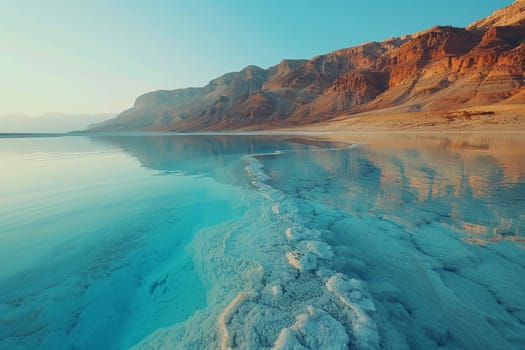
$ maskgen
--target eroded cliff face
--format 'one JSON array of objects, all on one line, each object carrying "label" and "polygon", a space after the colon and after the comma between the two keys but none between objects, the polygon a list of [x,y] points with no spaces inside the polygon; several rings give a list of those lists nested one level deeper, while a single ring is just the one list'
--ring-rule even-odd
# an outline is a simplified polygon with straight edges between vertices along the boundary
[{"label": "eroded cliff face", "polygon": [[278,65],[265,69],[250,65],[239,72],[230,73],[211,81],[206,87],[151,92],[139,97],[132,108],[92,129],[97,131],[144,130],[173,130],[177,131],[249,128],[266,128],[313,123],[344,115],[387,108],[399,111],[440,111],[494,103],[525,103],[525,0],[520,0],[465,28],[437,26],[423,32],[336,51],[307,60],[283,60]]}]

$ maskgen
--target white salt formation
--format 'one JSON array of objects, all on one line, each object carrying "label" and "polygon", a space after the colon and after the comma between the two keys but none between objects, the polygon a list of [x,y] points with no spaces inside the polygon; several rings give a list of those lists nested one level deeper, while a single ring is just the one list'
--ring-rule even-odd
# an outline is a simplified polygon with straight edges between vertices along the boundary
[{"label": "white salt formation", "polygon": [[364,284],[332,270],[330,260],[333,256],[329,245],[322,241],[320,233],[306,227],[293,201],[268,184],[268,179],[259,160],[252,156],[245,156],[246,168],[255,190],[246,194],[250,207],[242,221],[201,230],[194,241],[193,247],[199,273],[213,287],[208,294],[210,308],[198,312],[186,322],[156,332],[137,345],[137,349],[167,348],[233,349],[374,349],[379,347],[379,337],[370,314],[374,312],[373,302],[368,296]]}]

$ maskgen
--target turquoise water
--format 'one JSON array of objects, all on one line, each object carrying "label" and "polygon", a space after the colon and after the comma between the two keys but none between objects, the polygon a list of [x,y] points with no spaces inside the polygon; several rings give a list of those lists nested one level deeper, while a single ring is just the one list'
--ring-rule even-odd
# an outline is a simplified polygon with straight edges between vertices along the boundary
[{"label": "turquoise water", "polygon": [[345,143],[294,136],[130,135],[0,138],[0,349],[230,349],[524,349],[525,345],[525,164],[523,134],[493,135],[426,136],[378,135],[367,139],[357,135],[345,135]]}]

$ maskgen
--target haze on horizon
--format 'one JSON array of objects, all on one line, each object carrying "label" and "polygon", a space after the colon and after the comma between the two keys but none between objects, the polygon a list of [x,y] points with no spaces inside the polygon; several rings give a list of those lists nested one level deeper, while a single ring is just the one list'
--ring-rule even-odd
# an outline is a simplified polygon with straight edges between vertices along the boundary
[{"label": "haze on horizon", "polygon": [[243,2],[232,0],[217,2],[209,0],[186,1],[128,2],[123,0],[79,2],[60,0],[49,3],[43,2],[0,0],[0,20],[4,29],[0,32],[0,75],[0,115],[32,115],[50,112],[83,113],[118,113],[132,106],[136,97],[143,93],[154,90],[202,86],[214,78],[230,71],[237,71],[248,65],[253,64],[266,68],[278,63],[282,58],[307,58],[341,48],[415,32],[437,25],[465,26],[473,21],[488,15],[497,9],[511,4],[513,0],[464,0],[460,2],[449,0],[426,2],[410,0],[365,2],[329,0],[322,2],[292,0],[284,2],[274,0],[255,2]]}]

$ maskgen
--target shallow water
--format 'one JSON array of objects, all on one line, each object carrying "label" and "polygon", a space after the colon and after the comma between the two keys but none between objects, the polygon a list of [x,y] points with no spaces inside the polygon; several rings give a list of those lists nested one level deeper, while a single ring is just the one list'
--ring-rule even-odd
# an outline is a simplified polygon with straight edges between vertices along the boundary
[{"label": "shallow water", "polygon": [[347,135],[325,140],[294,136],[252,136],[121,135],[0,139],[0,326],[0,349],[78,349],[170,348],[381,349],[521,349],[525,345],[525,138],[522,134],[486,135]]}]

